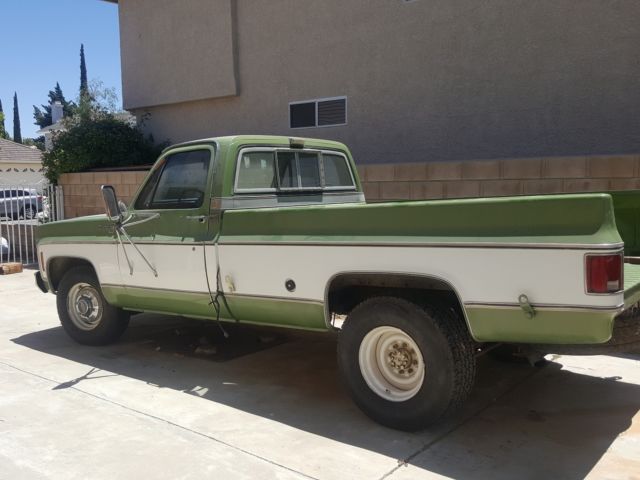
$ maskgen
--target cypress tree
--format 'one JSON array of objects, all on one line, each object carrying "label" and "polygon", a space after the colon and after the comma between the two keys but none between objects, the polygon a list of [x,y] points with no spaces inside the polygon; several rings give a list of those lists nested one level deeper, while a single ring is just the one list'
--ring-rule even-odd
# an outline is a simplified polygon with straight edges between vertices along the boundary
[{"label": "cypress tree", "polygon": [[13,129],[13,141],[18,143],[22,143],[20,120],[18,106],[17,92],[14,92],[14,109],[13,114],[14,112]]},{"label": "cypress tree", "polygon": [[80,101],[83,102],[83,99],[88,98],[89,94],[86,64],[85,60],[84,47],[81,43],[80,56]]},{"label": "cypress tree", "polygon": [[8,136],[6,132],[5,123],[5,118],[2,105],[2,101],[0,99],[0,138],[7,138]]}]

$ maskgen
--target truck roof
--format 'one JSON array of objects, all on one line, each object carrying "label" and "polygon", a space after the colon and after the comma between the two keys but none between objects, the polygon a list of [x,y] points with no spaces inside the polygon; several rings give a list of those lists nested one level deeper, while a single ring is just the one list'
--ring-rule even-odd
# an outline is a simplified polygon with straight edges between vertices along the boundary
[{"label": "truck roof", "polygon": [[259,145],[269,145],[289,147],[292,142],[303,143],[306,148],[325,148],[341,150],[347,150],[346,145],[340,142],[322,139],[303,137],[296,137],[269,135],[233,135],[231,136],[225,136],[204,138],[175,144],[168,147],[165,150],[172,148],[208,143],[216,143],[222,146]]}]

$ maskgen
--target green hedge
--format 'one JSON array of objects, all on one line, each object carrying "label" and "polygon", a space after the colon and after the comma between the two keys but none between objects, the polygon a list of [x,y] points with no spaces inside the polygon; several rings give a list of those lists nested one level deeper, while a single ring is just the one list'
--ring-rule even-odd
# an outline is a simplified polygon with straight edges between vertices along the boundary
[{"label": "green hedge", "polygon": [[167,143],[155,144],[153,137],[144,135],[138,127],[132,126],[117,119],[110,114],[99,118],[85,119],[83,121],[67,125],[67,130],[54,134],[54,148],[43,155],[43,163],[45,175],[51,183],[56,183],[60,175],[64,173],[82,172],[95,168],[119,167],[150,164],[154,162]]}]

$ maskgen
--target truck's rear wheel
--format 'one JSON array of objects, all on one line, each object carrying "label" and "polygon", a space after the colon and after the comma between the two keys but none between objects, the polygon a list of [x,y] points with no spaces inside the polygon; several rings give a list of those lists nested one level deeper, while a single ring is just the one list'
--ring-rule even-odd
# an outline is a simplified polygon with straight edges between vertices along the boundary
[{"label": "truck's rear wheel", "polygon": [[87,267],[77,267],[68,271],[61,280],[57,293],[57,307],[60,320],[65,331],[75,340],[79,343],[87,345],[103,345],[111,343],[117,340],[127,328],[129,320],[129,313],[108,304],[101,291],[99,283],[93,271]]},{"label": "truck's rear wheel", "polygon": [[420,306],[403,299],[392,297],[376,297],[361,303],[349,315],[340,333],[338,343],[338,360],[341,374],[356,404],[369,416],[376,421],[390,427],[410,431],[419,430],[433,423],[463,402],[472,388],[475,374],[475,359],[472,341],[464,323],[453,310],[444,307]]}]

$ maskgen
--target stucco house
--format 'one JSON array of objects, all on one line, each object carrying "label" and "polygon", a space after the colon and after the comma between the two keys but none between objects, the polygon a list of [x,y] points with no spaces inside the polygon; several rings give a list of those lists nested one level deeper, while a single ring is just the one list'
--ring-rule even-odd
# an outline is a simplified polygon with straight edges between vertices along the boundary
[{"label": "stucco house", "polygon": [[42,152],[35,147],[27,146],[8,140],[0,138],[0,186],[28,186],[40,184],[46,180],[43,175],[42,156]]},{"label": "stucco house", "polygon": [[245,0],[110,0],[119,10],[124,108],[144,120],[144,128],[159,140],[181,141],[195,138],[240,133],[322,137],[346,142],[351,148],[362,171],[368,199],[429,198],[640,188],[640,96],[637,48],[640,43],[640,2],[633,0],[561,0],[533,2],[522,0],[321,0],[271,0],[267,3]]}]

